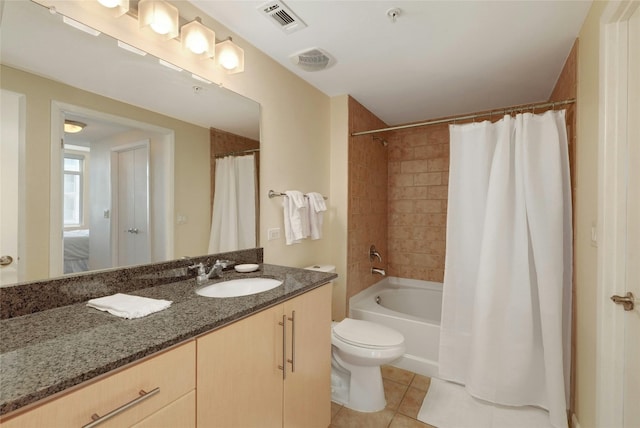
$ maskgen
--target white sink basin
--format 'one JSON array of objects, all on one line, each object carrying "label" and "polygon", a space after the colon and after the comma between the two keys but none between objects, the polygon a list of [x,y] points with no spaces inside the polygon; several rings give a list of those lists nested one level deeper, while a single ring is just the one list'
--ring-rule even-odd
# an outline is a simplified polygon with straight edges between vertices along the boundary
[{"label": "white sink basin", "polygon": [[195,290],[197,294],[206,297],[216,297],[220,298],[244,296],[258,293],[270,290],[281,285],[282,281],[270,278],[256,277],[251,278],[244,278],[218,282]]}]

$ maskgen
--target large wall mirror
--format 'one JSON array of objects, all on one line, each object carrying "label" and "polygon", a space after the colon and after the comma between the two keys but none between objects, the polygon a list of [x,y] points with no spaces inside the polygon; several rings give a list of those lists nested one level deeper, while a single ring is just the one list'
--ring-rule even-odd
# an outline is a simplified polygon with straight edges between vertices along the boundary
[{"label": "large wall mirror", "polygon": [[[1,118],[2,144],[0,172],[0,224],[0,285],[78,272],[207,254],[211,220],[211,138],[213,129],[259,142],[260,107],[257,103],[121,43],[103,34],[92,35],[68,25],[59,14],[31,1],[0,1]],[[78,124],[82,131],[71,134],[64,124]]]}]

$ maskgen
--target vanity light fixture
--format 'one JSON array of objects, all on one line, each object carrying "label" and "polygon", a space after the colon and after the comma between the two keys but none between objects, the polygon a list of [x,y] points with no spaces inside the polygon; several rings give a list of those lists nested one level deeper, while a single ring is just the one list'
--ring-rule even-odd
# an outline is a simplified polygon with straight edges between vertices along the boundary
[{"label": "vanity light fixture", "polygon": [[158,0],[140,0],[138,4],[138,19],[140,27],[144,29],[149,28],[166,40],[176,38],[179,33],[179,12],[176,7],[164,1]]},{"label": "vanity light fixture", "polygon": [[192,21],[182,26],[180,30],[180,36],[183,49],[190,52],[203,59],[213,58],[215,54],[215,32],[201,23],[201,19],[197,17]]},{"label": "vanity light fixture", "polygon": [[73,134],[81,132],[86,126],[86,124],[81,122],[70,120],[65,120],[64,123],[64,132],[67,133],[71,133]]},{"label": "vanity light fixture", "polygon": [[231,37],[215,45],[215,58],[216,64],[220,66],[229,74],[239,73],[244,71],[244,51],[232,41]]},{"label": "vanity light fixture", "polygon": [[101,5],[109,9],[113,16],[117,17],[121,16],[125,14],[129,11],[129,0],[97,0]]}]

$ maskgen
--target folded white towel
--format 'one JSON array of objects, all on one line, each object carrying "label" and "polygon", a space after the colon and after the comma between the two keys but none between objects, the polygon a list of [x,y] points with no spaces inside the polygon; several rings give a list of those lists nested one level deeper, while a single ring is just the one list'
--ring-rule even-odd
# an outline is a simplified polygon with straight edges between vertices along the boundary
[{"label": "folded white towel", "polygon": [[309,208],[307,200],[301,192],[297,191],[286,191],[283,200],[285,235],[286,244],[289,245],[296,243],[303,239],[307,238],[310,234],[309,216],[308,212]]},{"label": "folded white towel", "polygon": [[309,207],[308,211],[309,213],[310,235],[312,240],[316,240],[322,238],[323,212],[327,210],[323,195],[316,192],[311,192],[306,195],[309,201]]},{"label": "folded white towel", "polygon": [[166,300],[155,299],[118,293],[117,294],[89,300],[87,306],[103,311],[106,311],[116,316],[128,319],[139,318],[167,308],[174,302]]}]

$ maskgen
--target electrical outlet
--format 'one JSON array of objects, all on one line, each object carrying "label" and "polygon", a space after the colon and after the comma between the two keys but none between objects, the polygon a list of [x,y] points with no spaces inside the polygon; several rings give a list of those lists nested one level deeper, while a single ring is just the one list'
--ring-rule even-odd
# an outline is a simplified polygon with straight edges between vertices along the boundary
[{"label": "electrical outlet", "polygon": [[280,228],[272,228],[268,229],[268,240],[273,240],[280,239]]}]

